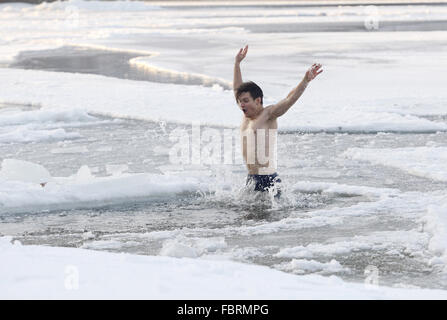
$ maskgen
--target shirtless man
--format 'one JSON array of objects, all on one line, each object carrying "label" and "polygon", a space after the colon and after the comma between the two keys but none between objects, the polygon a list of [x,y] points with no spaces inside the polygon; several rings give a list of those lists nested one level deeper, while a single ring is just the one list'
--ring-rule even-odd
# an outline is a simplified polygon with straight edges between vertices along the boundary
[{"label": "shirtless man", "polygon": [[[299,98],[305,90],[309,82],[322,72],[321,64],[314,64],[306,73],[300,84],[291,91],[286,98],[272,105],[263,108],[263,93],[260,87],[252,82],[243,82],[241,73],[240,64],[247,54],[248,46],[240,49],[235,59],[233,88],[236,100],[244,116],[240,127],[242,154],[248,170],[247,185],[254,185],[254,190],[259,191],[267,191],[273,187],[277,183],[281,182],[276,173],[276,147],[277,125],[277,118],[283,115]],[[275,196],[279,197],[280,193],[275,187]]]}]

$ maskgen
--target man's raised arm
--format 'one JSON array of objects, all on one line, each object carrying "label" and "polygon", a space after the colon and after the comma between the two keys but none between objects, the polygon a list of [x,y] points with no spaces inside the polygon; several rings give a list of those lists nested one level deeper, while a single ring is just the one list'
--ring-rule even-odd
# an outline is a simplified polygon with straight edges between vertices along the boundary
[{"label": "man's raised arm", "polygon": [[288,95],[287,97],[276,104],[269,107],[270,118],[276,118],[281,116],[288,111],[291,106],[294,105],[299,98],[305,90],[309,82],[313,80],[313,79],[324,70],[318,70],[321,68],[321,64],[313,64],[311,68],[307,71],[303,79],[298,86],[293,89]]},{"label": "man's raised arm", "polygon": [[243,49],[241,48],[235,58],[234,73],[233,88],[236,100],[237,100],[236,92],[239,86],[243,83],[242,78],[240,66],[240,62],[244,59],[247,53],[248,49],[248,45],[246,45]]}]

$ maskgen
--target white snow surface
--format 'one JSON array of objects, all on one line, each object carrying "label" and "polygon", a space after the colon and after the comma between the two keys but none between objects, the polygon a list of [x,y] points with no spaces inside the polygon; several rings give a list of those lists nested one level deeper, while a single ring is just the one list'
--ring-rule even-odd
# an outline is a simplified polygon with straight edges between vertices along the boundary
[{"label": "white snow surface", "polygon": [[16,242],[12,245],[10,237],[1,237],[0,242],[0,260],[7,262],[0,265],[0,298],[5,299],[162,299],[447,299],[447,292],[442,290],[406,289],[376,287],[347,283],[335,276],[323,277],[318,275],[298,276],[260,266],[256,266],[229,261],[131,255],[92,251],[83,249],[42,247],[38,246],[23,246]]},{"label": "white snow surface", "polygon": [[[236,127],[241,119],[241,115],[235,104],[232,92],[203,87],[195,87],[187,85],[152,83],[117,79],[96,75],[73,74],[27,70],[0,69],[0,80],[2,84],[1,102],[26,104],[37,103],[47,108],[82,109],[91,113],[109,116],[157,121],[163,120],[180,123]],[[280,120],[280,130],[330,131],[371,132],[379,131],[432,132],[447,130],[447,125],[431,121],[407,114],[392,113],[385,111],[377,111],[375,107],[366,108],[362,106],[329,107],[321,104],[303,108],[298,106]],[[180,111],[186,106],[188,113]],[[26,97],[21,93],[27,91]]]},{"label": "white snow surface", "polygon": [[[285,131],[373,132],[382,131],[425,132],[447,131],[447,125],[428,116],[445,116],[447,99],[445,65],[446,31],[418,32],[354,32],[289,34],[249,32],[248,27],[261,23],[277,24],[337,21],[363,21],[365,8],[331,7],[289,9],[272,9],[268,16],[256,17],[257,9],[250,11],[244,26],[237,26],[238,17],[226,17],[227,13],[211,8],[195,18],[188,12],[172,8],[167,11],[162,4],[127,1],[108,2],[71,0],[34,6],[25,4],[0,4],[0,89],[0,144],[75,139],[81,136],[76,132],[67,132],[65,128],[98,123],[97,115],[179,123],[195,123],[237,127],[242,116],[235,103],[233,93],[217,85],[213,87],[134,81],[94,75],[5,68],[21,51],[51,49],[72,45],[108,50],[140,52],[141,56],[132,61],[138,68],[161,69],[185,76],[194,75],[231,83],[234,56],[238,48],[248,43],[250,47],[248,58],[243,64],[244,80],[254,80],[264,88],[266,105],[278,102],[297,84],[310,64],[316,61],[323,63],[325,72],[311,83],[297,104],[279,120],[279,129]],[[224,236],[233,234],[252,235],[342,223],[346,216],[386,212],[393,206],[403,206],[423,222],[425,233],[410,231],[395,235],[379,233],[349,241],[342,239],[328,243],[281,249],[277,256],[295,258],[281,269],[299,273],[303,271],[345,271],[335,259],[325,263],[309,260],[316,254],[343,254],[362,249],[388,249],[379,245],[384,237],[398,250],[415,252],[426,240],[435,256],[431,264],[447,265],[447,197],[443,194],[405,194],[395,190],[321,182],[301,182],[293,186],[294,190],[357,194],[369,197],[372,201],[345,208],[314,210],[311,217],[292,217],[276,222],[221,229],[222,236],[209,240],[185,238],[181,229],[141,235],[165,240],[159,257],[107,253],[78,249],[12,245],[8,236],[0,239],[0,298],[63,298],[237,299],[447,299],[447,291],[374,288],[344,282],[337,277],[297,276],[263,267],[232,262],[206,260],[207,255],[227,246]],[[98,203],[141,197],[169,197],[184,192],[206,191],[213,187],[195,175],[153,174],[128,174],[125,167],[108,167],[107,172],[112,176],[96,177],[86,165],[68,177],[54,177],[42,166],[16,159],[0,159],[0,212],[52,205],[68,207],[75,204],[91,202]],[[447,145],[428,145],[424,147],[389,149],[351,148],[344,153],[345,157],[400,169],[411,174],[440,181],[447,181]],[[381,20],[446,20],[447,11],[444,7],[406,6],[380,7]],[[122,248],[127,243],[111,240],[99,240],[85,244],[84,249],[105,249]],[[81,148],[51,149],[53,154],[89,152]],[[73,288],[70,279],[74,269],[79,273],[79,288]],[[2,108],[1,103],[27,105],[28,109]]]}]

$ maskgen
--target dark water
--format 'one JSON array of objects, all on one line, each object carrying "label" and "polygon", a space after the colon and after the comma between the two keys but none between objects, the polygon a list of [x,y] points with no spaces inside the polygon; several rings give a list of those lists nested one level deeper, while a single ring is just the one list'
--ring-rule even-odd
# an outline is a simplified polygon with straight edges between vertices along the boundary
[{"label": "dark water", "polygon": [[143,54],[112,51],[73,46],[65,46],[57,49],[36,51],[25,51],[20,53],[16,58],[15,62],[8,66],[12,68],[41,70],[95,74],[123,79],[168,83],[209,86],[218,85],[225,89],[229,89],[229,85],[221,80],[195,75],[187,75],[174,72],[166,71],[155,68],[145,68],[137,67],[129,63],[132,58],[141,57]]}]

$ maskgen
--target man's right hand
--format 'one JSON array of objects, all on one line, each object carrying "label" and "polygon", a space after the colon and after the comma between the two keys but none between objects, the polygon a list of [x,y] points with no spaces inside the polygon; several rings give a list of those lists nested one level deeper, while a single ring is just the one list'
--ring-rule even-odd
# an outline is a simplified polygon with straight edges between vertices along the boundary
[{"label": "man's right hand", "polygon": [[241,48],[238,53],[235,59],[236,64],[237,63],[240,63],[245,57],[247,53],[248,49],[248,45],[246,45],[245,48]]}]

